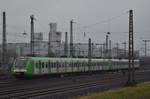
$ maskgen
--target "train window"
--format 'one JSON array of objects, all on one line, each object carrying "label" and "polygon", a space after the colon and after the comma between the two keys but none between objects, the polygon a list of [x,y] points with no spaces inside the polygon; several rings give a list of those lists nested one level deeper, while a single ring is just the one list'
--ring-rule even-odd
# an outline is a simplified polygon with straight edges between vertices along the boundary
[{"label": "train window", "polygon": [[51,68],[53,68],[53,62],[51,62],[50,65]]},{"label": "train window", "polygon": [[57,60],[57,65],[55,66],[59,67],[59,65],[60,65],[58,61]]},{"label": "train window", "polygon": [[98,65],[101,66],[103,64],[100,62],[98,62]]},{"label": "train window", "polygon": [[53,67],[56,68],[57,66],[57,62],[54,62],[54,63]]},{"label": "train window", "polygon": [[82,61],[81,64],[82,68],[84,64]]},{"label": "train window", "polygon": [[64,67],[64,62],[61,62],[61,67]]},{"label": "train window", "polygon": [[82,67],[83,66],[82,63],[84,62],[80,62],[80,66]]},{"label": "train window", "polygon": [[97,62],[97,66],[100,66],[100,62]]},{"label": "train window", "polygon": [[48,67],[48,63],[46,61],[46,69]]},{"label": "train window", "polygon": [[80,62],[80,66],[82,67],[82,62]]},{"label": "train window", "polygon": [[78,63],[79,67],[81,67],[81,62]]},{"label": "train window", "polygon": [[42,64],[42,68],[44,68],[44,61]]},{"label": "train window", "polygon": [[94,66],[94,62],[92,62],[92,66]]},{"label": "train window", "polygon": [[93,62],[93,66],[95,66],[95,62]]},{"label": "train window", "polygon": [[48,61],[48,67],[50,67],[50,61]]},{"label": "train window", "polygon": [[116,65],[114,61],[113,65],[114,63],[114,67]]},{"label": "train window", "polygon": [[96,64],[96,63],[95,61],[93,66],[97,65]]},{"label": "train window", "polygon": [[53,67],[56,68],[57,66],[57,62],[54,62],[54,63]]},{"label": "train window", "polygon": [[86,66],[86,62],[84,62],[84,66]]},{"label": "train window", "polygon": [[52,67],[56,68],[57,66],[57,62],[54,62],[54,66]]},{"label": "train window", "polygon": [[64,65],[64,62],[61,62],[61,67],[65,66]]},{"label": "train window", "polygon": [[63,62],[60,63],[61,67],[63,67]]},{"label": "train window", "polygon": [[80,62],[80,66],[83,67],[83,62]]},{"label": "train window", "polygon": [[53,68],[55,68],[57,64],[55,61],[53,64]]},{"label": "train window", "polygon": [[57,62],[53,62],[53,68],[55,68],[57,64],[55,63]]},{"label": "train window", "polygon": [[60,61],[58,64],[58,67],[62,67],[62,63]]},{"label": "train window", "polygon": [[78,63],[78,67],[80,67],[79,62],[78,60],[77,65]]},{"label": "train window", "polygon": [[82,62],[82,66],[84,67],[84,62]]},{"label": "train window", "polygon": [[65,62],[63,62],[63,67],[65,67]]},{"label": "train window", "polygon": [[78,64],[79,68],[81,66],[79,61]]},{"label": "train window", "polygon": [[38,65],[40,64],[36,62],[36,68],[40,68],[39,67]]},{"label": "train window", "polygon": [[85,62],[83,62],[82,65],[85,66]]},{"label": "train window", "polygon": [[67,66],[67,62],[65,60],[64,64],[65,68]]},{"label": "train window", "polygon": [[92,67],[93,66],[93,62],[91,62]]},{"label": "train window", "polygon": [[76,67],[76,62],[74,62],[74,67]]},{"label": "train window", "polygon": [[77,66],[80,67],[79,62],[78,60],[77,62]]},{"label": "train window", "polygon": [[18,67],[24,67],[26,65],[26,61],[28,60],[25,59],[17,59],[15,63],[16,67],[20,66]]},{"label": "train window", "polygon": [[72,67],[75,67],[73,60],[72,62]]},{"label": "train window", "polygon": [[103,63],[99,62],[99,66],[100,65]]},{"label": "train window", "polygon": [[56,62],[53,62],[53,68],[57,67],[56,66]]},{"label": "train window", "polygon": [[82,66],[84,67],[84,62],[82,62]]},{"label": "train window", "polygon": [[39,68],[41,68],[41,61],[39,61]]}]

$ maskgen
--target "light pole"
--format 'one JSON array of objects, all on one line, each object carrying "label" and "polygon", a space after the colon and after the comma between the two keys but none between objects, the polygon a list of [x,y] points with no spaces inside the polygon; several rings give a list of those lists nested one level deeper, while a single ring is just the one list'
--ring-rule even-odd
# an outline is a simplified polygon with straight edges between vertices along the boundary
[{"label": "light pole", "polygon": [[111,33],[109,32],[107,32],[106,37],[106,49],[104,50],[106,50],[105,54],[105,58],[108,58],[109,55],[108,54],[109,50],[108,52],[108,48],[109,36]]}]

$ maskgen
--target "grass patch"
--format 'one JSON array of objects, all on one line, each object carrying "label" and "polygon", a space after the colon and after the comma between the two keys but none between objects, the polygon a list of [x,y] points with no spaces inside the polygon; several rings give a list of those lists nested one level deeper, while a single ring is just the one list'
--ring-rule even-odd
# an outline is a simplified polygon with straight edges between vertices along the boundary
[{"label": "grass patch", "polygon": [[105,92],[99,93],[89,94],[86,96],[80,96],[76,98],[73,99],[150,99],[150,82],[148,82],[146,83],[139,84],[135,87],[125,87],[114,90],[110,90]]}]

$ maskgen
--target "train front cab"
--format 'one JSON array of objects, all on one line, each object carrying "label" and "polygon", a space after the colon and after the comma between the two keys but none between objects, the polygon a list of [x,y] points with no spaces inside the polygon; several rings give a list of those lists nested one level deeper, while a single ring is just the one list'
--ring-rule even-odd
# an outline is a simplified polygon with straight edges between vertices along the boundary
[{"label": "train front cab", "polygon": [[26,65],[27,61],[26,63],[27,59],[25,58],[17,58],[14,63],[12,71],[14,76],[16,77],[20,77],[24,76],[24,75],[26,71]]}]

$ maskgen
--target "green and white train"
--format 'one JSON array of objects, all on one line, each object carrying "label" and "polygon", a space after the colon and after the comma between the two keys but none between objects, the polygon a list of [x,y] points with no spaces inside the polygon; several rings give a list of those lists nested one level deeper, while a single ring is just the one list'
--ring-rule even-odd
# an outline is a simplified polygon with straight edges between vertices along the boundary
[{"label": "green and white train", "polygon": [[[111,71],[116,71],[120,70],[124,71],[128,69],[128,60],[126,59],[91,59],[90,66],[88,63],[88,59],[86,58],[57,58],[39,57],[18,57],[14,62],[14,63],[11,70],[13,74],[13,75],[18,76],[24,76],[31,77],[37,75],[43,75],[50,74],[48,75],[55,74],[61,74],[78,73],[94,72]],[[139,60],[134,60],[134,66],[135,68],[139,68]]]}]

